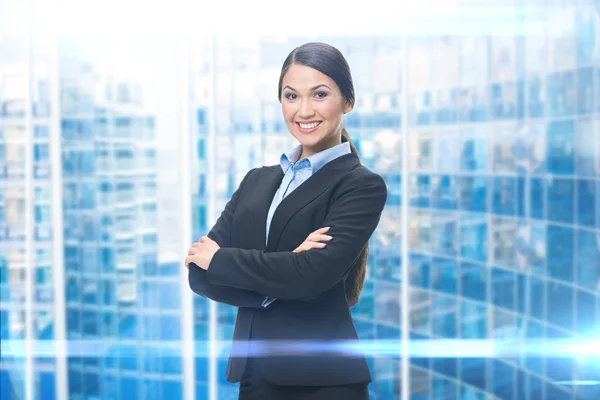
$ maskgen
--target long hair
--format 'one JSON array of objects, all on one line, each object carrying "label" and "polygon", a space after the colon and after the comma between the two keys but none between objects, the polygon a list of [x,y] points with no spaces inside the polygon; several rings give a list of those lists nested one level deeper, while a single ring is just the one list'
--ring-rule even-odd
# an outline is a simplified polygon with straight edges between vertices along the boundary
[{"label": "long hair", "polygon": [[[286,58],[282,67],[278,87],[278,99],[281,101],[283,79],[290,67],[295,64],[306,66],[314,69],[329,77],[337,84],[344,99],[354,107],[355,101],[355,96],[353,82],[348,63],[340,51],[331,45],[318,42],[310,42],[296,48]],[[366,268],[369,246],[368,242],[356,261],[352,266],[344,283],[348,306],[352,307],[357,304],[364,285],[366,274]],[[345,128],[342,126],[342,142],[348,142],[352,152],[358,156],[358,152]]]}]

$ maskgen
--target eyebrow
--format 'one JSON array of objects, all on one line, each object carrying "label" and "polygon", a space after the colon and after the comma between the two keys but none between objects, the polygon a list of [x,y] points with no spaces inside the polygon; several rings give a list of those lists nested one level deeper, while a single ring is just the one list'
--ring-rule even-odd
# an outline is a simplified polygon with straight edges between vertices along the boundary
[{"label": "eyebrow", "polygon": [[[311,87],[311,91],[313,91],[317,89],[323,87],[325,87],[330,90],[333,90],[326,85],[324,84],[320,84],[316,86],[315,85],[312,89]],[[285,89],[287,88],[293,91],[298,91],[287,84],[284,88]]]}]

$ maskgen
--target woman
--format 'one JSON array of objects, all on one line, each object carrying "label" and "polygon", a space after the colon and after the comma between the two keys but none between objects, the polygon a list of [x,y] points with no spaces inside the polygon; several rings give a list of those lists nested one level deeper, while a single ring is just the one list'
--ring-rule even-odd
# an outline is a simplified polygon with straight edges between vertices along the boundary
[{"label": "woman", "polygon": [[228,382],[241,382],[239,400],[258,399],[359,400],[368,399],[368,384],[371,378],[365,358],[356,352],[344,351],[344,344],[353,343],[358,339],[349,310],[357,301],[364,282],[368,242],[378,223],[387,197],[386,185],[382,178],[362,165],[342,123],[344,114],[352,110],[355,101],[353,84],[348,64],[338,49],[322,43],[308,43],[293,50],[284,62],[280,76],[278,94],[287,127],[300,145],[281,156],[280,165],[257,168],[248,172],[211,231],[191,248],[185,262],[189,269],[189,283],[194,292],[210,299],[239,307],[227,373]]}]

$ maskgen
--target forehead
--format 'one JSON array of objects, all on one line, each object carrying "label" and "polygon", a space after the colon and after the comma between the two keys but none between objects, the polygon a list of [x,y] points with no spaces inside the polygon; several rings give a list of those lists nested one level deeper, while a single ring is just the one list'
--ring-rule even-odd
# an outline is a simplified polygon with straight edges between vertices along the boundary
[{"label": "forehead", "polygon": [[317,85],[325,84],[335,91],[338,87],[331,78],[317,70],[303,65],[293,64],[288,70],[283,79],[282,84],[284,88],[287,84],[288,85],[297,90],[308,90]]}]

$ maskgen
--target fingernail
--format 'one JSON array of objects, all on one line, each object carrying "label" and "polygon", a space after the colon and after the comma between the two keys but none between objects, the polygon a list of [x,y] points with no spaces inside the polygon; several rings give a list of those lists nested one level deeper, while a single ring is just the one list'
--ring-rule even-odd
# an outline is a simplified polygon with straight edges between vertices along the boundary
[{"label": "fingernail", "polygon": [[324,236],[329,240],[333,239],[332,238],[332,236],[326,235]]},{"label": "fingernail", "polygon": [[329,227],[325,227],[326,230],[329,230],[331,228]]},{"label": "fingernail", "polygon": [[320,243],[321,247],[325,247],[327,245],[324,243]]}]

